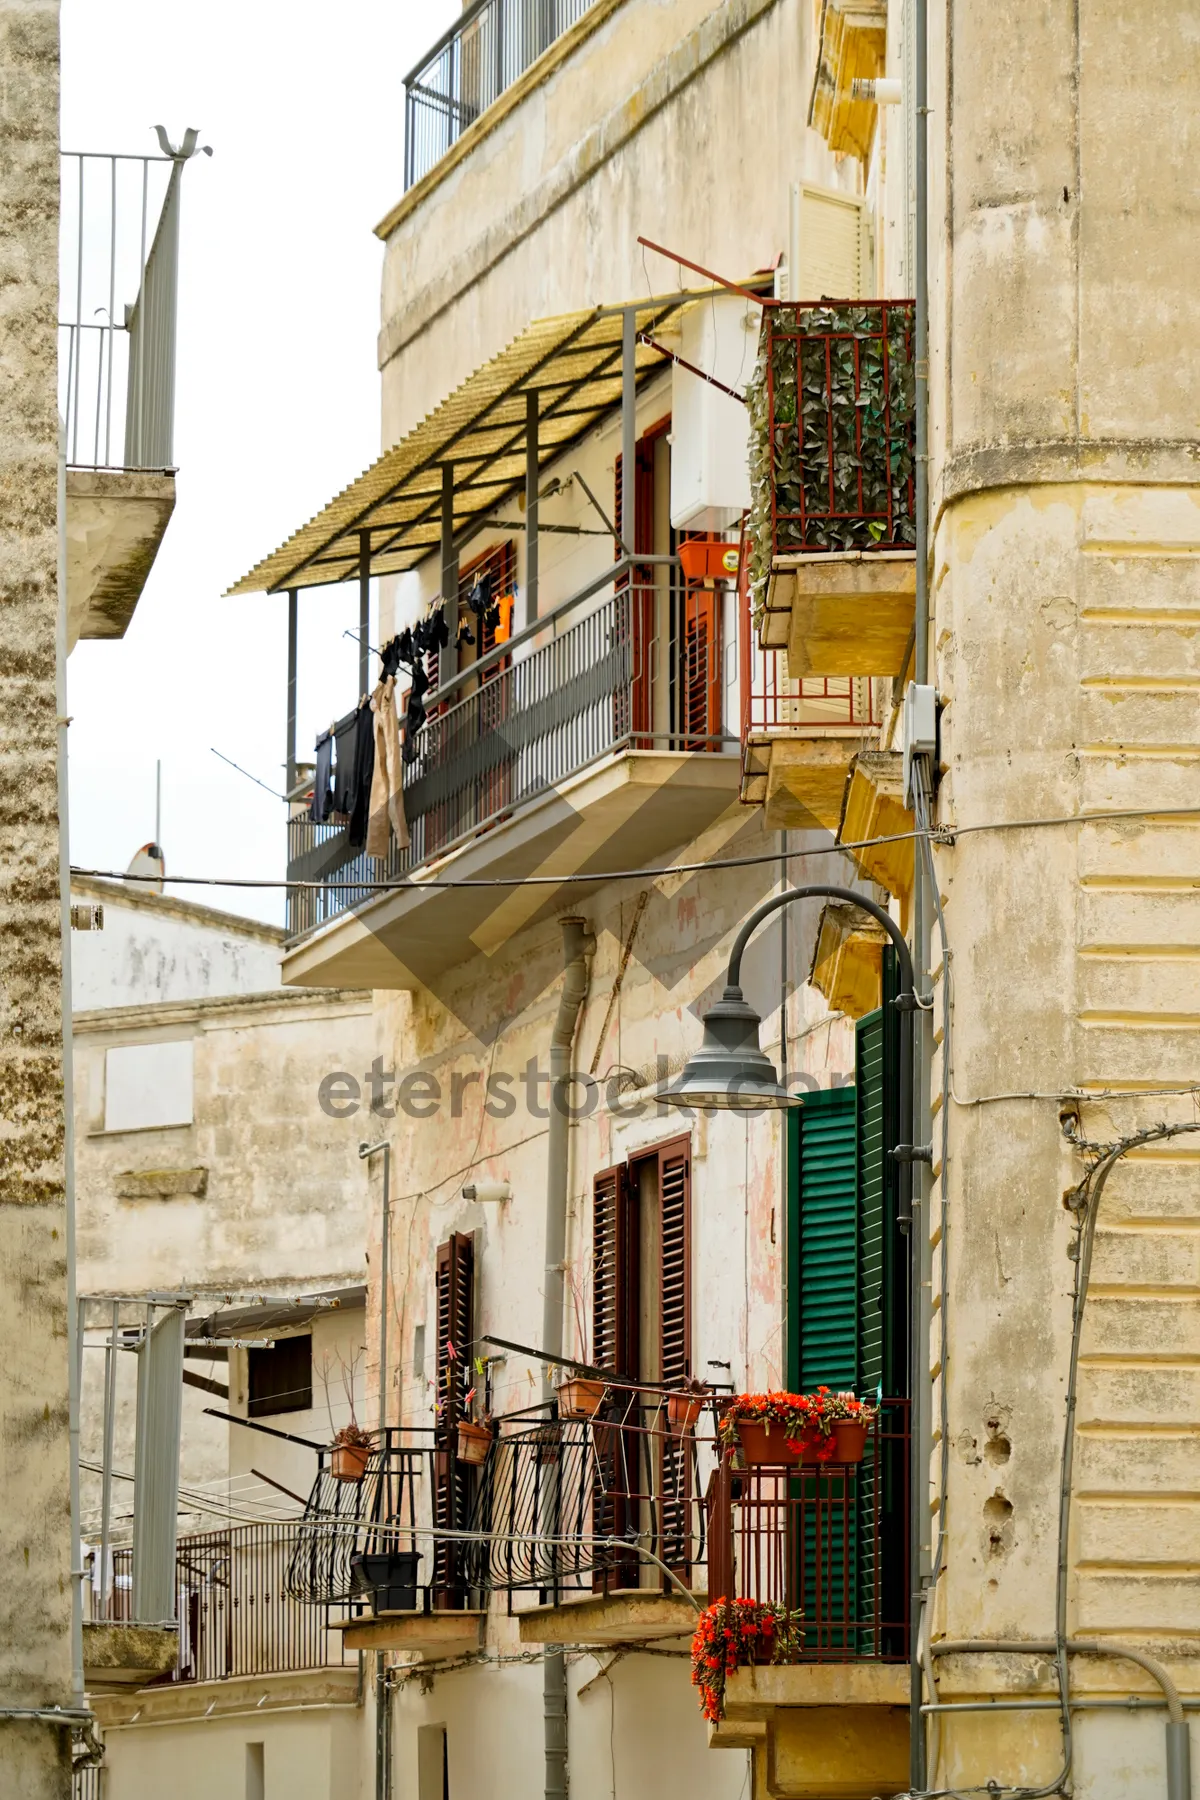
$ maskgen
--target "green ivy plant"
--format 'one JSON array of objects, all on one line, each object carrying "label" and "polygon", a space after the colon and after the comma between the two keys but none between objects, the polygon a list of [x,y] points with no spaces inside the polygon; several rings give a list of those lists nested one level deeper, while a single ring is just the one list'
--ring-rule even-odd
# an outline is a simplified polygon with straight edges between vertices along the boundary
[{"label": "green ivy plant", "polygon": [[786,553],[907,548],[915,544],[912,492],[914,399],[911,305],[879,302],[815,307],[779,305],[765,307],[755,370],[747,389],[750,430],[751,505],[748,526],[751,603],[756,621],[763,607],[773,556]]}]

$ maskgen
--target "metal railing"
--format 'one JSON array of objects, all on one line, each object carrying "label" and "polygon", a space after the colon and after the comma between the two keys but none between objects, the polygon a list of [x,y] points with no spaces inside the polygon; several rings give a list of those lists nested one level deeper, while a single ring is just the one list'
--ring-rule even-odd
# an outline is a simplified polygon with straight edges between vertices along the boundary
[{"label": "metal railing", "polygon": [[764,471],[769,489],[769,521],[752,507],[750,532],[756,539],[766,527],[771,555],[800,552],[911,549],[915,542],[913,304],[909,301],[844,301],[815,306],[768,303],[764,310],[764,384],[757,376],[750,398],[755,461]]},{"label": "metal railing", "polygon": [[315,1606],[298,1602],[287,1589],[287,1576],[301,1528],[294,1521],[248,1525],[181,1538],[177,1552],[180,1646],[179,1661],[171,1679],[180,1682],[206,1682],[233,1677],[342,1666],[353,1662],[355,1653],[344,1650],[342,1633],[333,1628],[334,1620],[352,1616],[349,1606]]},{"label": "metal railing", "polygon": [[425,1534],[432,1524],[434,1488],[439,1475],[438,1458],[446,1453],[432,1444],[414,1447],[401,1441],[414,1433],[390,1426],[370,1455],[362,1481],[339,1480],[332,1474],[331,1451],[320,1452],[317,1473],[302,1519],[295,1525],[286,1578],[287,1592],[295,1601],[309,1603],[363,1603],[351,1569],[354,1554],[388,1551],[416,1551],[422,1556],[430,1579],[418,1584],[418,1605],[428,1611],[432,1586],[432,1553]]},{"label": "metal railing", "polygon": [[704,1486],[715,1457],[711,1418],[707,1440],[697,1437],[695,1428],[672,1430],[667,1424],[664,1396],[611,1388],[594,1419],[546,1419],[500,1434],[480,1475],[470,1527],[481,1534],[471,1581],[479,1589],[508,1593],[534,1591],[545,1599],[642,1586],[661,1592],[666,1578],[638,1548],[648,1551],[689,1587],[704,1589],[707,1528]]},{"label": "metal railing", "polygon": [[[463,671],[429,697],[429,715],[416,738],[416,759],[404,767],[404,806],[411,842],[402,850],[392,837],[386,859],[348,851],[345,827],[294,815],[288,822],[288,878],[321,880],[322,886],[288,889],[287,928],[291,937],[300,935],[373,898],[369,883],[397,879],[429,862],[590,765],[624,748],[708,751],[722,747],[721,729],[709,697],[720,690],[711,664],[719,664],[719,636],[711,634],[702,653],[677,629],[668,654],[660,657],[656,626],[658,589],[648,580],[620,583],[620,564],[613,592],[575,623],[545,621]],[[662,734],[654,729],[657,681],[666,681],[670,730]],[[559,608],[560,616],[610,583],[607,576]]]},{"label": "metal railing", "polygon": [[173,449],[179,232],[182,169],[196,149],[196,134],[189,131],[178,154],[154,156],[62,153],[61,162],[59,368],[59,405],[65,421],[67,465],[82,469],[172,469]]},{"label": "metal railing", "polygon": [[711,1597],[742,1597],[781,1603],[801,1615],[804,1637],[801,1660],[856,1661],[905,1661],[908,1655],[908,1402],[885,1399],[870,1431],[862,1464],[738,1467],[726,1456],[713,1476],[707,1497],[709,1520],[709,1590]]},{"label": "metal railing", "polygon": [[475,0],[405,79],[405,190],[427,174],[467,129],[557,39],[586,13],[594,0]]}]

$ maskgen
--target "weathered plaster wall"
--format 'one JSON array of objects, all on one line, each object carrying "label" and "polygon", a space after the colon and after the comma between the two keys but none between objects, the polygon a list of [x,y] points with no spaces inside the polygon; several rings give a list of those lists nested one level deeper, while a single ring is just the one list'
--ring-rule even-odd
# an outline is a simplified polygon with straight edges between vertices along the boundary
[{"label": "weathered plaster wall", "polygon": [[[854,191],[856,164],[835,161],[818,135],[805,129],[813,15],[806,0],[624,0],[598,29],[392,229],[386,245],[380,358],[384,373],[382,442],[392,444],[473,369],[511,341],[531,320],[590,305],[705,283],[638,247],[640,233],[734,279],[770,264],[787,244],[789,184],[803,178]],[[775,121],[768,132],[749,130],[750,117]]]},{"label": "weathered plaster wall", "polygon": [[[0,705],[3,709],[3,809],[0,815],[0,1263],[4,1267],[3,1350],[5,1378],[0,1406],[0,1706],[70,1703],[70,1616],[60,927],[59,923],[55,668],[58,545],[57,492],[56,310],[58,265],[58,9],[52,0],[5,0],[0,6],[0,292],[4,293],[0,359]],[[68,1734],[46,1726],[0,1722],[0,1789],[36,1800],[70,1791]]]},{"label": "weathered plaster wall", "polygon": [[[366,1272],[368,1184],[354,1126],[327,1116],[319,1102],[320,1082],[335,1069],[368,1072],[375,1035],[369,995],[334,991],[315,993],[279,991],[167,1005],[101,1009],[75,1016],[75,1080],[79,1291],[88,1294],[182,1291],[195,1294],[194,1311],[221,1304],[224,1295],[305,1293],[362,1282]],[[104,1126],[105,1052],[112,1047],[182,1041],[193,1043],[194,1105],[192,1125],[106,1133]],[[181,1478],[193,1487],[225,1476],[243,1447],[203,1408],[223,1403],[191,1387],[185,1388]],[[84,1452],[95,1460],[101,1426],[102,1352],[96,1348],[85,1355]],[[132,1466],[133,1384],[127,1382],[119,1422],[116,1465]],[[223,1383],[227,1365],[188,1359],[188,1366]],[[85,1514],[97,1511],[96,1479],[84,1476]]]},{"label": "weathered plaster wall", "polygon": [[72,1002],[78,1012],[105,1007],[171,1003],[241,993],[260,993],[279,985],[279,965],[284,934],[281,929],[169,897],[78,877],[72,882],[72,901],[103,906],[104,926],[100,932],[75,931],[72,941]]},{"label": "weathered plaster wall", "polygon": [[[1200,507],[1197,376],[1185,348],[1196,336],[1194,155],[1200,94],[1200,39],[1190,25],[1165,33],[1149,4],[978,8],[955,3],[936,15],[933,155],[937,228],[934,339],[936,678],[944,696],[942,817],[957,824],[1144,808],[1141,819],[963,837],[937,854],[952,954],[955,1035],[949,1137],[951,1471],[939,1627],[955,1635],[1047,1635],[1053,1623],[1057,1495],[1069,1334],[1070,1222],[1060,1200],[1083,1166],[1060,1132],[1057,1095],[1083,1089],[1082,1135],[1103,1143],[1162,1119],[1192,1120],[1200,1057],[1196,824],[1168,813],[1193,803],[1200,728]],[[1081,1635],[1132,1639],[1166,1657],[1182,1687],[1198,1692],[1196,1550],[1199,1543],[1196,1245],[1200,1222],[1200,1139],[1185,1138],[1121,1164],[1106,1190],[1082,1355],[1068,1627]],[[1058,1732],[958,1721],[946,1726],[945,1781],[1049,1780],[1060,1756]],[[1162,1734],[1085,1716],[1076,1723],[1081,1794],[1162,1792]],[[1118,1664],[1080,1669],[1077,1680],[1126,1691],[1132,1671]]]}]

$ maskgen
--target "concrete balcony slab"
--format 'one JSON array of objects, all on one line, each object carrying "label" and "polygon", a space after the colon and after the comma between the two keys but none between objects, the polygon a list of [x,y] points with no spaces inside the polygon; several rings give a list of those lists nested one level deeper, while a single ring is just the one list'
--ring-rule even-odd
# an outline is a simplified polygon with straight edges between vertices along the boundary
[{"label": "concrete balcony slab", "polygon": [[553,879],[532,887],[448,890],[431,885],[438,878],[595,876],[569,884],[573,902],[599,889],[611,870],[642,867],[693,841],[739,801],[740,757],[734,753],[619,752],[522,805],[444,857],[417,870],[410,884],[370,899],[296,942],[282,961],[285,984],[418,990],[475,951],[491,957],[526,926],[561,909],[564,889]]},{"label": "concrete balcony slab", "polygon": [[342,1629],[344,1647],[351,1650],[401,1650],[419,1654],[427,1660],[445,1659],[471,1653],[481,1647],[486,1613],[482,1611],[435,1611],[427,1613],[406,1612],[382,1613],[347,1621],[333,1629]]},{"label": "concrete balcony slab", "polygon": [[276,1711],[290,1713],[299,1709],[352,1708],[359,1704],[357,1658],[351,1657],[346,1666],[254,1675],[230,1676],[218,1680],[168,1683],[138,1689],[127,1687],[96,1696],[97,1718],[105,1729],[131,1724],[136,1716],[139,1726],[181,1724],[199,1720],[253,1714],[256,1718]]},{"label": "concrete balcony slab", "polygon": [[912,888],[914,865],[914,840],[904,835],[914,830],[914,818],[904,801],[901,753],[896,751],[858,753],[850,766],[838,836],[839,843],[862,843],[872,839],[894,839],[849,852],[863,874],[906,903]]},{"label": "concrete balcony slab", "polygon": [[812,830],[814,825],[836,832],[840,819],[850,763],[863,743],[863,728],[857,727],[843,735],[826,732],[806,739],[796,731],[774,735],[769,744],[764,799],[765,812],[764,823],[769,830]]},{"label": "concrete balcony slab", "polygon": [[69,470],[66,477],[66,550],[68,650],[81,638],[121,638],[125,634],[154,562],[176,502],[174,473],[153,471]]},{"label": "concrete balcony slab", "polygon": [[[554,1606],[540,1607],[518,1615],[521,1644],[585,1644],[600,1645],[692,1636],[698,1615],[696,1609],[679,1594],[659,1594],[647,1590],[624,1589]],[[697,1596],[702,1606],[706,1596]]]},{"label": "concrete balcony slab", "polygon": [[178,1628],[146,1624],[84,1621],[83,1644],[85,1682],[89,1691],[142,1686],[175,1667],[179,1654]]},{"label": "concrete balcony slab", "polygon": [[825,995],[831,1009],[854,1019],[860,1018],[880,1005],[883,949],[887,939],[884,929],[855,908],[843,903],[829,903],[822,911],[809,978],[812,985]]},{"label": "concrete balcony slab", "polygon": [[749,1747],[754,1751],[756,1800],[870,1800],[902,1791],[908,1774],[908,1665],[860,1663],[856,1664],[810,1664],[740,1668],[728,1677],[726,1691],[726,1716],[719,1726],[710,1728],[710,1748]]},{"label": "concrete balcony slab", "polygon": [[786,648],[790,677],[895,675],[899,671],[915,616],[915,555],[909,551],[848,552],[775,556],[759,632],[762,648]]}]

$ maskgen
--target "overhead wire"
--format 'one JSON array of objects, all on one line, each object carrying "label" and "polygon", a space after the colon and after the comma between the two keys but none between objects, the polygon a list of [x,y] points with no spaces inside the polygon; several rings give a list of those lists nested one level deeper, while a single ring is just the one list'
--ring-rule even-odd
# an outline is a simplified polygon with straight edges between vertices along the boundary
[{"label": "overhead wire", "polygon": [[[540,875],[408,878],[372,882],[364,878],[342,881],[171,875],[168,879],[173,884],[258,889],[283,889],[372,893],[434,890],[483,889],[551,886],[653,878],[779,863],[778,850],[739,857],[673,863],[664,866]],[[985,822],[971,825],[929,826],[906,831],[789,852],[789,859],[805,860],[915,841],[924,834],[941,847],[953,848],[958,838],[969,835],[1101,823],[1109,821],[1200,817],[1200,806],[1107,809],[1079,814]],[[135,875],[119,870],[88,868],[72,865],[71,874],[84,878],[132,882],[163,880],[158,874]]]}]

